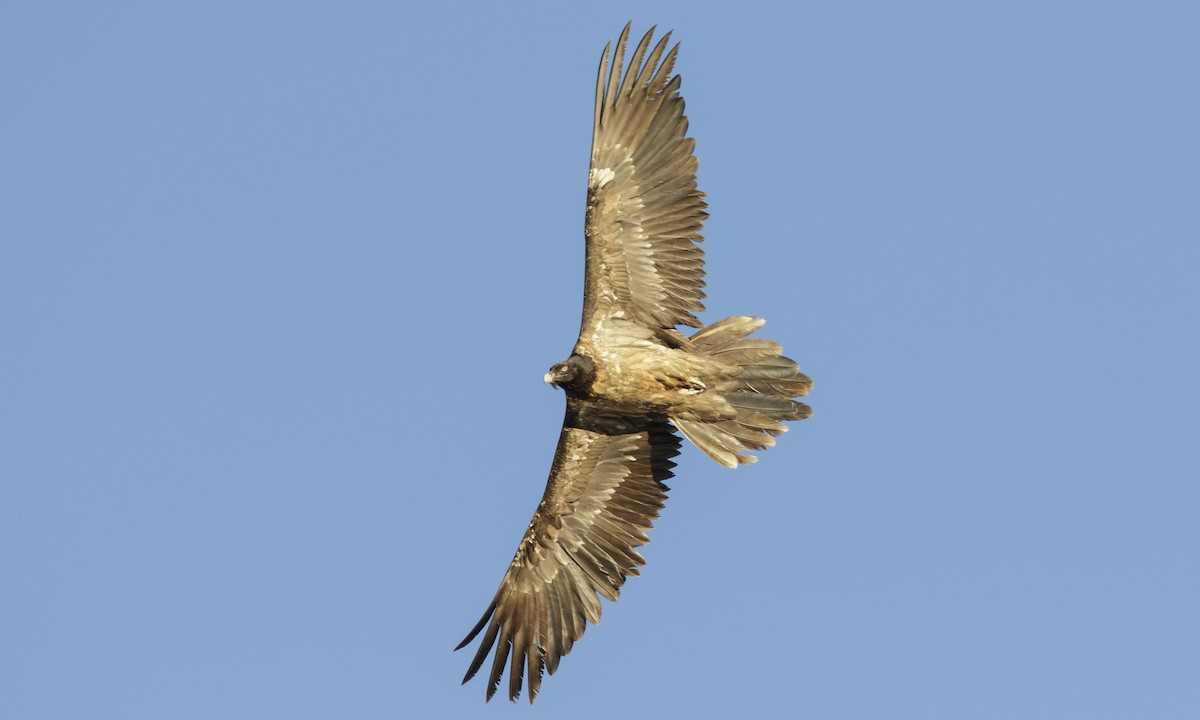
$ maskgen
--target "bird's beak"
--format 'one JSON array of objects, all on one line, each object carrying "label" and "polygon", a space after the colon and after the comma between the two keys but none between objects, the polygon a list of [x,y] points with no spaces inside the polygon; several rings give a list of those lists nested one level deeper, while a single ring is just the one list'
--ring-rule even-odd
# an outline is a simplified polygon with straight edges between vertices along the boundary
[{"label": "bird's beak", "polygon": [[547,384],[552,384],[553,380],[552,376],[548,371],[544,376],[544,382]]}]

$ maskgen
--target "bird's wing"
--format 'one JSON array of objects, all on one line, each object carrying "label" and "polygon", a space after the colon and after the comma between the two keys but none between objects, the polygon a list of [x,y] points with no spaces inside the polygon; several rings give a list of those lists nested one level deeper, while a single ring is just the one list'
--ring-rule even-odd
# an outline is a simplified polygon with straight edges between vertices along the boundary
[{"label": "bird's wing", "polygon": [[681,442],[664,421],[599,414],[585,401],[570,400],[544,495],[496,595],[479,622],[456,649],[461,649],[486,628],[480,645],[462,682],[472,679],[495,647],[486,694],[490,701],[509,665],[508,696],[515,701],[521,690],[523,673],[527,676],[530,701],[537,695],[544,670],[554,674],[561,658],[583,634],[586,622],[598,623],[602,611],[598,595],[615,602],[628,575],[636,575],[644,560],[634,549],[649,541],[645,533],[664,504],[667,488],[662,482],[671,476]]},{"label": "bird's wing", "polygon": [[590,336],[606,316],[623,310],[625,318],[655,328],[671,328],[679,324],[700,327],[694,313],[703,310],[703,252],[698,246],[706,205],[695,181],[697,161],[693,154],[694,140],[685,136],[688,125],[678,75],[671,75],[679,45],[666,50],[669,32],[647,53],[654,29],[638,43],[622,79],[621,74],[629,28],[628,24],[619,36],[610,71],[608,45],[604,50],[598,75],[585,226],[587,244],[584,301],[581,337]]}]

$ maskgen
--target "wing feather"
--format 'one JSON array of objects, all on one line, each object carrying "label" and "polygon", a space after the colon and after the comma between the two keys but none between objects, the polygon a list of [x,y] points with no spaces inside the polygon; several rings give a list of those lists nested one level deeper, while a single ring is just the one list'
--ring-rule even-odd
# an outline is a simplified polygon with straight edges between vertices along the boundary
[{"label": "wing feather", "polygon": [[602,611],[598,595],[615,602],[625,581],[645,561],[635,549],[648,541],[646,533],[664,505],[667,488],[662,482],[671,476],[681,441],[664,419],[629,418],[625,426],[632,431],[613,434],[610,426],[590,423],[581,408],[588,401],[570,399],[546,490],[503,581],[485,613],[458,648],[464,647],[483,631],[483,637],[464,678],[464,684],[479,671],[490,653],[493,657],[486,689],[489,701],[500,685],[507,665],[509,700],[516,700],[525,679],[531,702],[539,691],[543,672],[554,673],[563,657],[583,634],[587,622],[598,623]]},{"label": "wing feather", "polygon": [[686,136],[688,126],[678,76],[672,74],[679,45],[668,48],[670,33],[666,34],[650,49],[654,28],[644,36],[625,62],[629,28],[627,24],[614,46],[605,48],[598,73],[585,228],[587,254],[581,339],[591,336],[604,319],[618,312],[651,328],[672,328],[679,324],[700,327],[695,313],[703,310],[703,254],[699,246],[706,205],[695,183],[694,141]]}]

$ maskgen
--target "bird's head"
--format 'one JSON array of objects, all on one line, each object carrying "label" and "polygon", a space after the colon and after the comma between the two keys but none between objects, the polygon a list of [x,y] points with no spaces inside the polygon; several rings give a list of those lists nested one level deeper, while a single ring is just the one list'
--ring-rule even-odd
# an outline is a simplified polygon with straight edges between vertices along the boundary
[{"label": "bird's head", "polygon": [[587,392],[594,376],[594,364],[592,360],[584,356],[574,354],[565,361],[557,363],[551,367],[544,377],[545,382],[562,388],[569,393],[581,394]]}]

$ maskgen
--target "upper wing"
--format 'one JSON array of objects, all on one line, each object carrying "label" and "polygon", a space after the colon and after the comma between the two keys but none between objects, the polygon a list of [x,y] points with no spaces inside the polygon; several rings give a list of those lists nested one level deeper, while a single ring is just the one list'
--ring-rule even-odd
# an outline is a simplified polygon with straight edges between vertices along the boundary
[{"label": "upper wing", "polygon": [[701,325],[693,313],[703,310],[703,253],[698,246],[706,205],[694,179],[698,162],[693,155],[694,139],[685,137],[688,124],[679,90],[680,77],[671,75],[679,45],[664,54],[671,33],[667,33],[646,57],[653,30],[647,33],[634,51],[622,81],[621,72],[629,28],[627,24],[619,38],[609,72],[609,46],[605,48],[598,75],[585,226],[587,244],[584,303],[581,337],[589,336],[608,313],[624,310],[625,317],[654,328],[671,328],[679,324],[697,327]]},{"label": "upper wing", "polygon": [[486,626],[487,630],[462,682],[472,679],[495,645],[495,651],[486,696],[490,700],[499,684],[511,651],[508,696],[514,701],[520,693],[523,673],[527,673],[530,701],[538,694],[544,669],[554,674],[561,658],[583,634],[586,620],[594,624],[600,620],[601,608],[597,593],[615,602],[627,575],[636,575],[644,560],[634,549],[649,541],[645,533],[664,504],[667,488],[662,481],[671,476],[681,441],[665,422],[641,420],[617,417],[595,417],[585,402],[570,400],[545,493],[496,595],[479,622],[456,649],[463,648]]}]

